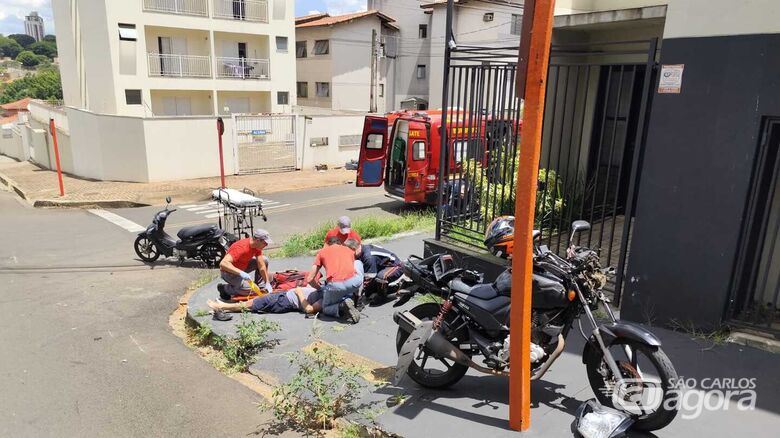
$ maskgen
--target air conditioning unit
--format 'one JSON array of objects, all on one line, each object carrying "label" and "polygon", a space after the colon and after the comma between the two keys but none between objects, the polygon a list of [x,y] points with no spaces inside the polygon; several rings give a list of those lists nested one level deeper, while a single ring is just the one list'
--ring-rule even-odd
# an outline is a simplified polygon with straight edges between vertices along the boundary
[{"label": "air conditioning unit", "polygon": [[492,12],[488,12],[490,13],[485,13],[483,16],[483,21],[486,22],[492,22],[494,19],[494,13]]}]

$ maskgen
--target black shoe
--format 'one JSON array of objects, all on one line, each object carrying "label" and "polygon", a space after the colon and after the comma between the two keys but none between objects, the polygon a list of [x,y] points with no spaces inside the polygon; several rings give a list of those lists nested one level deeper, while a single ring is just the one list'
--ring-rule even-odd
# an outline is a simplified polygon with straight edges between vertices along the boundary
[{"label": "black shoe", "polygon": [[231,303],[235,302],[232,298],[232,296],[226,292],[225,288],[226,284],[219,284],[218,283],[217,288],[219,292],[219,296],[222,301]]},{"label": "black shoe", "polygon": [[339,309],[339,314],[341,318],[348,322],[352,324],[357,324],[360,319],[360,312],[356,308],[352,299],[347,299],[340,304]]}]

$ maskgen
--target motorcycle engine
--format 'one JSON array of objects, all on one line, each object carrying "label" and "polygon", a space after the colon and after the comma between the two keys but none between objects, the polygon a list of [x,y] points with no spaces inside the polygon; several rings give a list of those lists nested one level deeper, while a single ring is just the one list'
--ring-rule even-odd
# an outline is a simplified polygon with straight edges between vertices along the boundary
[{"label": "motorcycle engine", "polygon": [[[543,348],[537,344],[532,342],[530,348],[530,354],[531,364],[534,364],[540,361],[547,355]],[[510,350],[510,336],[507,336],[504,341],[502,349],[498,353],[498,357],[506,363],[509,363]]]}]

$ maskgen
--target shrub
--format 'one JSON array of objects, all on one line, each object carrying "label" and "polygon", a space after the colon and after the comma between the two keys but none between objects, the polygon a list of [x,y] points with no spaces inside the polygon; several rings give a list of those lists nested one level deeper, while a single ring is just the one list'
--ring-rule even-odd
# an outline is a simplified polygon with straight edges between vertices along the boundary
[{"label": "shrub", "polygon": [[0,104],[11,102],[27,97],[45,100],[57,100],[62,99],[62,89],[60,75],[58,71],[51,69],[47,69],[36,74],[27,76],[16,80],[3,86],[0,90]]},{"label": "shrub", "polygon": [[40,62],[39,56],[32,52],[27,50],[24,50],[17,55],[16,60],[21,63],[25,67],[33,67],[37,66]]},{"label": "shrub", "polygon": [[238,335],[236,338],[224,338],[216,336],[213,338],[212,343],[215,347],[221,350],[225,358],[228,371],[237,372],[244,372],[256,359],[261,350],[271,346],[273,344],[269,340],[269,333],[280,331],[280,327],[277,322],[262,318],[258,320],[251,319],[244,313],[241,322],[237,325]]}]

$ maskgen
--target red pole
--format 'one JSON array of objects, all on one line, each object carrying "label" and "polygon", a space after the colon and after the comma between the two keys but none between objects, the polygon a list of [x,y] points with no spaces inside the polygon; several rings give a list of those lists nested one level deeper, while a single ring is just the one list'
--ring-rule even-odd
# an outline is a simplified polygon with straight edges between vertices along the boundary
[{"label": "red pole", "polygon": [[518,77],[526,81],[517,88],[523,89],[524,107],[519,161],[517,172],[515,215],[514,249],[512,264],[512,305],[510,315],[510,348],[509,411],[510,427],[515,430],[524,431],[530,427],[530,334],[532,283],[532,235],[542,132],[546,83],[552,32],[554,0],[526,0],[524,7],[523,27]]},{"label": "red pole", "polygon": [[221,182],[221,186],[223,189],[226,188],[225,179],[224,165],[223,150],[223,145],[222,138],[224,131],[224,123],[222,118],[218,116],[217,122],[217,126],[219,149],[220,170]]},{"label": "red pole", "polygon": [[60,196],[64,196],[65,195],[59,154],[57,136],[54,118],[50,118],[50,125],[49,123],[50,130],[53,140],[55,159],[58,177]]}]

